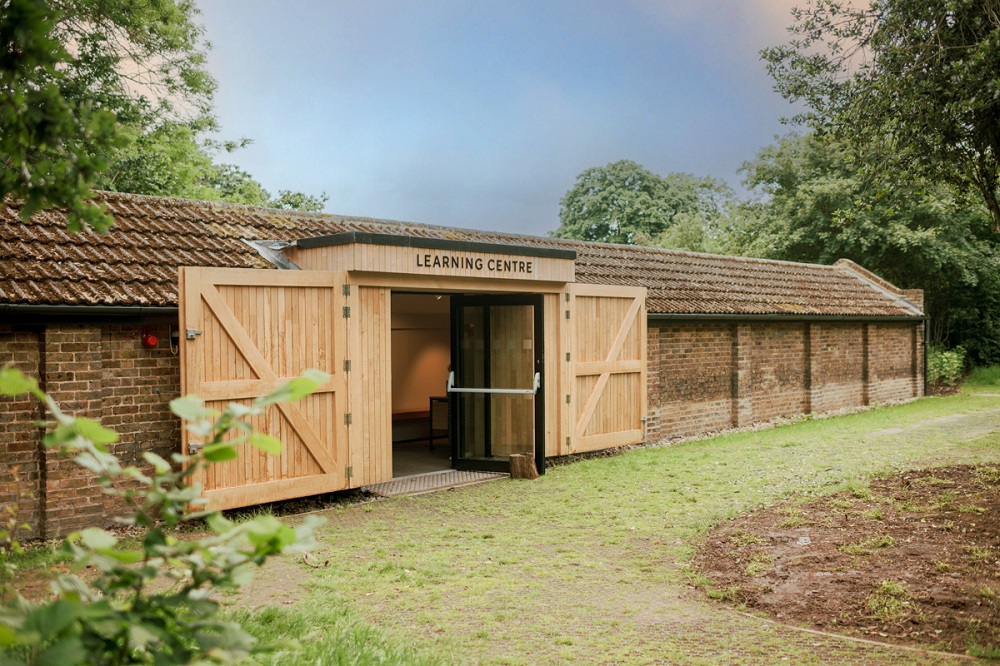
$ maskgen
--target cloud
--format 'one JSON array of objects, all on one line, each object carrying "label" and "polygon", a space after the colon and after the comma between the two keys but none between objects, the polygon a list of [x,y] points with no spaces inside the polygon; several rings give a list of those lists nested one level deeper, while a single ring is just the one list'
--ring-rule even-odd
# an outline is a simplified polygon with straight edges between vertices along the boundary
[{"label": "cloud", "polygon": [[753,54],[765,47],[781,43],[787,39],[786,29],[792,22],[791,11],[795,6],[803,4],[803,0],[699,0],[695,2],[664,2],[660,0],[627,0],[633,7],[664,27],[673,30],[683,29],[696,32],[697,38],[722,48],[726,52],[737,50]]}]

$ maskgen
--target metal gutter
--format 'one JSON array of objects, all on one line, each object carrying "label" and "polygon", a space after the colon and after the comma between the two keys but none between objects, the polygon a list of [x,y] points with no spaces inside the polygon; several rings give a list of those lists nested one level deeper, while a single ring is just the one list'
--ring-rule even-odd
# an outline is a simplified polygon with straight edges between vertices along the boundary
[{"label": "metal gutter", "polygon": [[649,313],[646,318],[651,321],[703,321],[707,320],[722,321],[815,321],[838,322],[907,322],[926,321],[930,318],[926,315],[842,315],[804,314],[753,314],[731,313]]},{"label": "metal gutter", "polygon": [[96,305],[39,305],[2,303],[0,307],[0,315],[42,315],[65,316],[106,316],[123,317],[162,316],[176,316],[179,311],[177,306],[118,306]]}]

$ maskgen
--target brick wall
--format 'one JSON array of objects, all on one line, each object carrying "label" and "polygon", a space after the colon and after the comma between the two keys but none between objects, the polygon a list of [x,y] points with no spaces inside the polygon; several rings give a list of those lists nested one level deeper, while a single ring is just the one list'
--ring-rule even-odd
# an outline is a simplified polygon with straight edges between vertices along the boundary
[{"label": "brick wall", "polygon": [[865,404],[864,375],[864,344],[863,325],[856,323],[811,323],[810,327],[811,351],[811,411],[819,413]]},{"label": "brick wall", "polygon": [[[649,442],[700,433],[811,411],[820,412],[881,401],[906,399],[923,394],[923,332],[921,324],[653,322],[648,327]],[[160,340],[159,348],[147,350],[140,345],[140,324],[69,325],[53,324],[45,327],[0,325],[0,364],[12,363],[35,376],[68,413],[93,417],[119,432],[121,439],[113,450],[127,463],[140,464],[142,451],[151,450],[166,458],[180,447],[179,422],[169,413],[168,402],[179,393],[179,358],[170,351],[167,324],[150,327]],[[39,406],[33,400],[0,399],[0,504],[20,501],[21,519],[32,525],[36,535],[55,536],[89,525],[107,523],[115,511],[86,475],[69,462],[41,449],[39,432],[34,424],[40,417]],[[10,470],[17,465],[20,483],[15,485]]]},{"label": "brick wall", "polygon": [[[26,397],[15,398],[0,396],[0,507],[18,507],[18,520],[32,526],[32,532],[26,536],[40,536],[38,529],[40,521],[40,498],[38,492],[42,472],[41,440],[40,429],[35,425],[41,418],[40,406],[34,398]],[[38,377],[40,370],[41,347],[41,329],[0,325],[0,365],[9,363],[31,376]]]},{"label": "brick wall", "polygon": [[652,442],[807,413],[819,413],[879,402],[905,400],[923,395],[923,323],[803,323],[763,322],[743,323],[651,321],[648,330],[648,403],[647,440]]},{"label": "brick wall", "polygon": [[886,324],[877,326],[870,326],[869,337],[869,352],[870,398],[871,402],[877,402],[912,398],[922,394],[922,353],[913,353],[921,347],[922,329],[905,324]]},{"label": "brick wall", "polygon": [[807,396],[804,383],[806,368],[805,343],[805,325],[801,323],[752,324],[750,368],[750,385],[752,404],[752,422],[764,421],[801,414],[807,411],[806,404]]},{"label": "brick wall", "polygon": [[647,438],[654,441],[663,437],[682,436],[724,428],[732,426],[733,333],[733,326],[728,324],[708,324],[699,326],[673,324],[662,326],[650,326],[647,345],[650,424],[647,428]]},{"label": "brick wall", "polygon": [[[121,439],[111,449],[127,464],[145,465],[141,452],[150,450],[166,458],[179,449],[179,422],[169,413],[168,402],[179,394],[179,359],[169,348],[168,325],[148,327],[160,340],[158,347],[149,351],[141,346],[142,325],[103,325],[51,324],[44,327],[0,327],[0,364],[11,363],[35,378],[66,414],[94,418],[119,433]],[[99,490],[90,474],[58,452],[43,450],[36,422],[41,418],[40,405],[33,399],[0,398],[0,456],[0,504],[19,503],[21,520],[32,526],[31,536],[58,537],[86,526],[107,524],[121,509]],[[20,485],[13,483],[12,469],[17,465]]]}]

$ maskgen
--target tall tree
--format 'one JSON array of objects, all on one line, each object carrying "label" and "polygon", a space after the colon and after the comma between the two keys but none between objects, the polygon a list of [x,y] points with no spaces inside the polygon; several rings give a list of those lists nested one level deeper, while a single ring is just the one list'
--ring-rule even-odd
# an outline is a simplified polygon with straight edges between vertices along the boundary
[{"label": "tall tree", "polygon": [[959,196],[948,186],[922,183],[920,188],[891,194],[872,204],[862,203],[868,183],[855,161],[853,151],[827,137],[791,135],[760,151],[756,159],[743,164],[744,184],[755,198],[741,205],[728,228],[723,248],[732,253],[786,260],[828,264],[842,257],[858,262],[901,287],[925,289],[925,309],[931,316],[933,342],[967,346],[976,361],[992,363],[1000,362],[1000,240],[991,228],[990,219],[979,199]]},{"label": "tall tree", "polygon": [[22,215],[29,215],[38,208],[61,206],[69,209],[74,229],[83,221],[103,230],[111,219],[83,201],[92,187],[130,192],[232,201],[260,205],[321,209],[326,198],[285,191],[275,199],[244,171],[216,159],[246,142],[218,143],[209,138],[218,128],[212,105],[216,83],[206,69],[206,45],[195,5],[189,0],[136,0],[126,3],[97,0],[0,0],[0,36],[3,52],[0,56],[0,94],[6,96],[0,114],[0,195],[23,199]]},{"label": "tall tree", "polygon": [[[699,232],[705,221],[717,218],[732,196],[726,184],[711,178],[698,178],[689,174],[675,173],[662,177],[647,170],[635,162],[623,160],[605,166],[589,169],[580,174],[561,202],[560,225],[553,233],[555,237],[624,244],[668,245],[686,242],[704,243],[704,234]],[[688,233],[677,233],[669,230],[682,223]]]},{"label": "tall tree", "polygon": [[793,10],[792,39],[786,44],[761,51],[777,90],[790,100],[804,103],[806,110],[795,118],[819,132],[832,132],[839,140],[848,141],[866,158],[876,185],[868,193],[879,196],[902,181],[948,183],[979,194],[991,217],[993,228],[1000,231],[1000,80],[1000,4],[997,0],[873,0],[856,9],[848,0],[810,0],[805,8]]},{"label": "tall tree", "polygon": [[26,219],[37,210],[57,206],[67,209],[70,229],[76,230],[87,224],[103,231],[112,221],[100,208],[86,201],[92,184],[108,163],[106,156],[120,143],[112,113],[85,98],[66,98],[62,85],[67,76],[65,65],[70,58],[62,43],[54,36],[55,14],[42,3],[32,0],[0,0],[0,200],[9,196],[23,201],[20,214]]}]

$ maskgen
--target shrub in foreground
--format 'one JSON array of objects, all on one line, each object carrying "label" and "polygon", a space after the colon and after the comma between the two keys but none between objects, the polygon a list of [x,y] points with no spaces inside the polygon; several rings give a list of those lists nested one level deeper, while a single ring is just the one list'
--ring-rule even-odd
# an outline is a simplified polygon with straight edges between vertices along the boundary
[{"label": "shrub in foreground", "polygon": [[[105,493],[121,499],[130,513],[117,522],[142,528],[138,546],[126,549],[111,532],[94,527],[69,535],[61,546],[71,559],[70,572],[93,566],[98,576],[88,584],[72,572],[53,578],[51,599],[40,602],[25,600],[12,586],[11,552],[18,552],[16,511],[0,527],[0,664],[19,663],[61,665],[233,663],[265,649],[237,624],[218,617],[219,604],[211,597],[214,590],[236,587],[248,581],[254,567],[288,548],[308,546],[316,521],[308,521],[294,529],[267,515],[236,524],[216,512],[202,511],[201,489],[190,480],[197,469],[238,456],[236,446],[245,442],[270,453],[279,453],[282,443],[270,436],[254,432],[246,419],[265,411],[270,405],[303,397],[328,378],[322,373],[311,370],[249,405],[230,404],[221,413],[210,409],[195,397],[182,397],[170,402],[173,413],[185,419],[192,438],[204,445],[196,455],[174,455],[171,463],[149,451],[143,454],[149,470],[124,465],[107,449],[119,436],[93,420],[65,415],[32,379],[11,368],[0,368],[0,395],[32,394],[45,404],[52,421],[44,438],[45,446],[59,449],[96,475]],[[204,537],[180,540],[172,533],[181,523],[203,518],[214,533]]]}]

